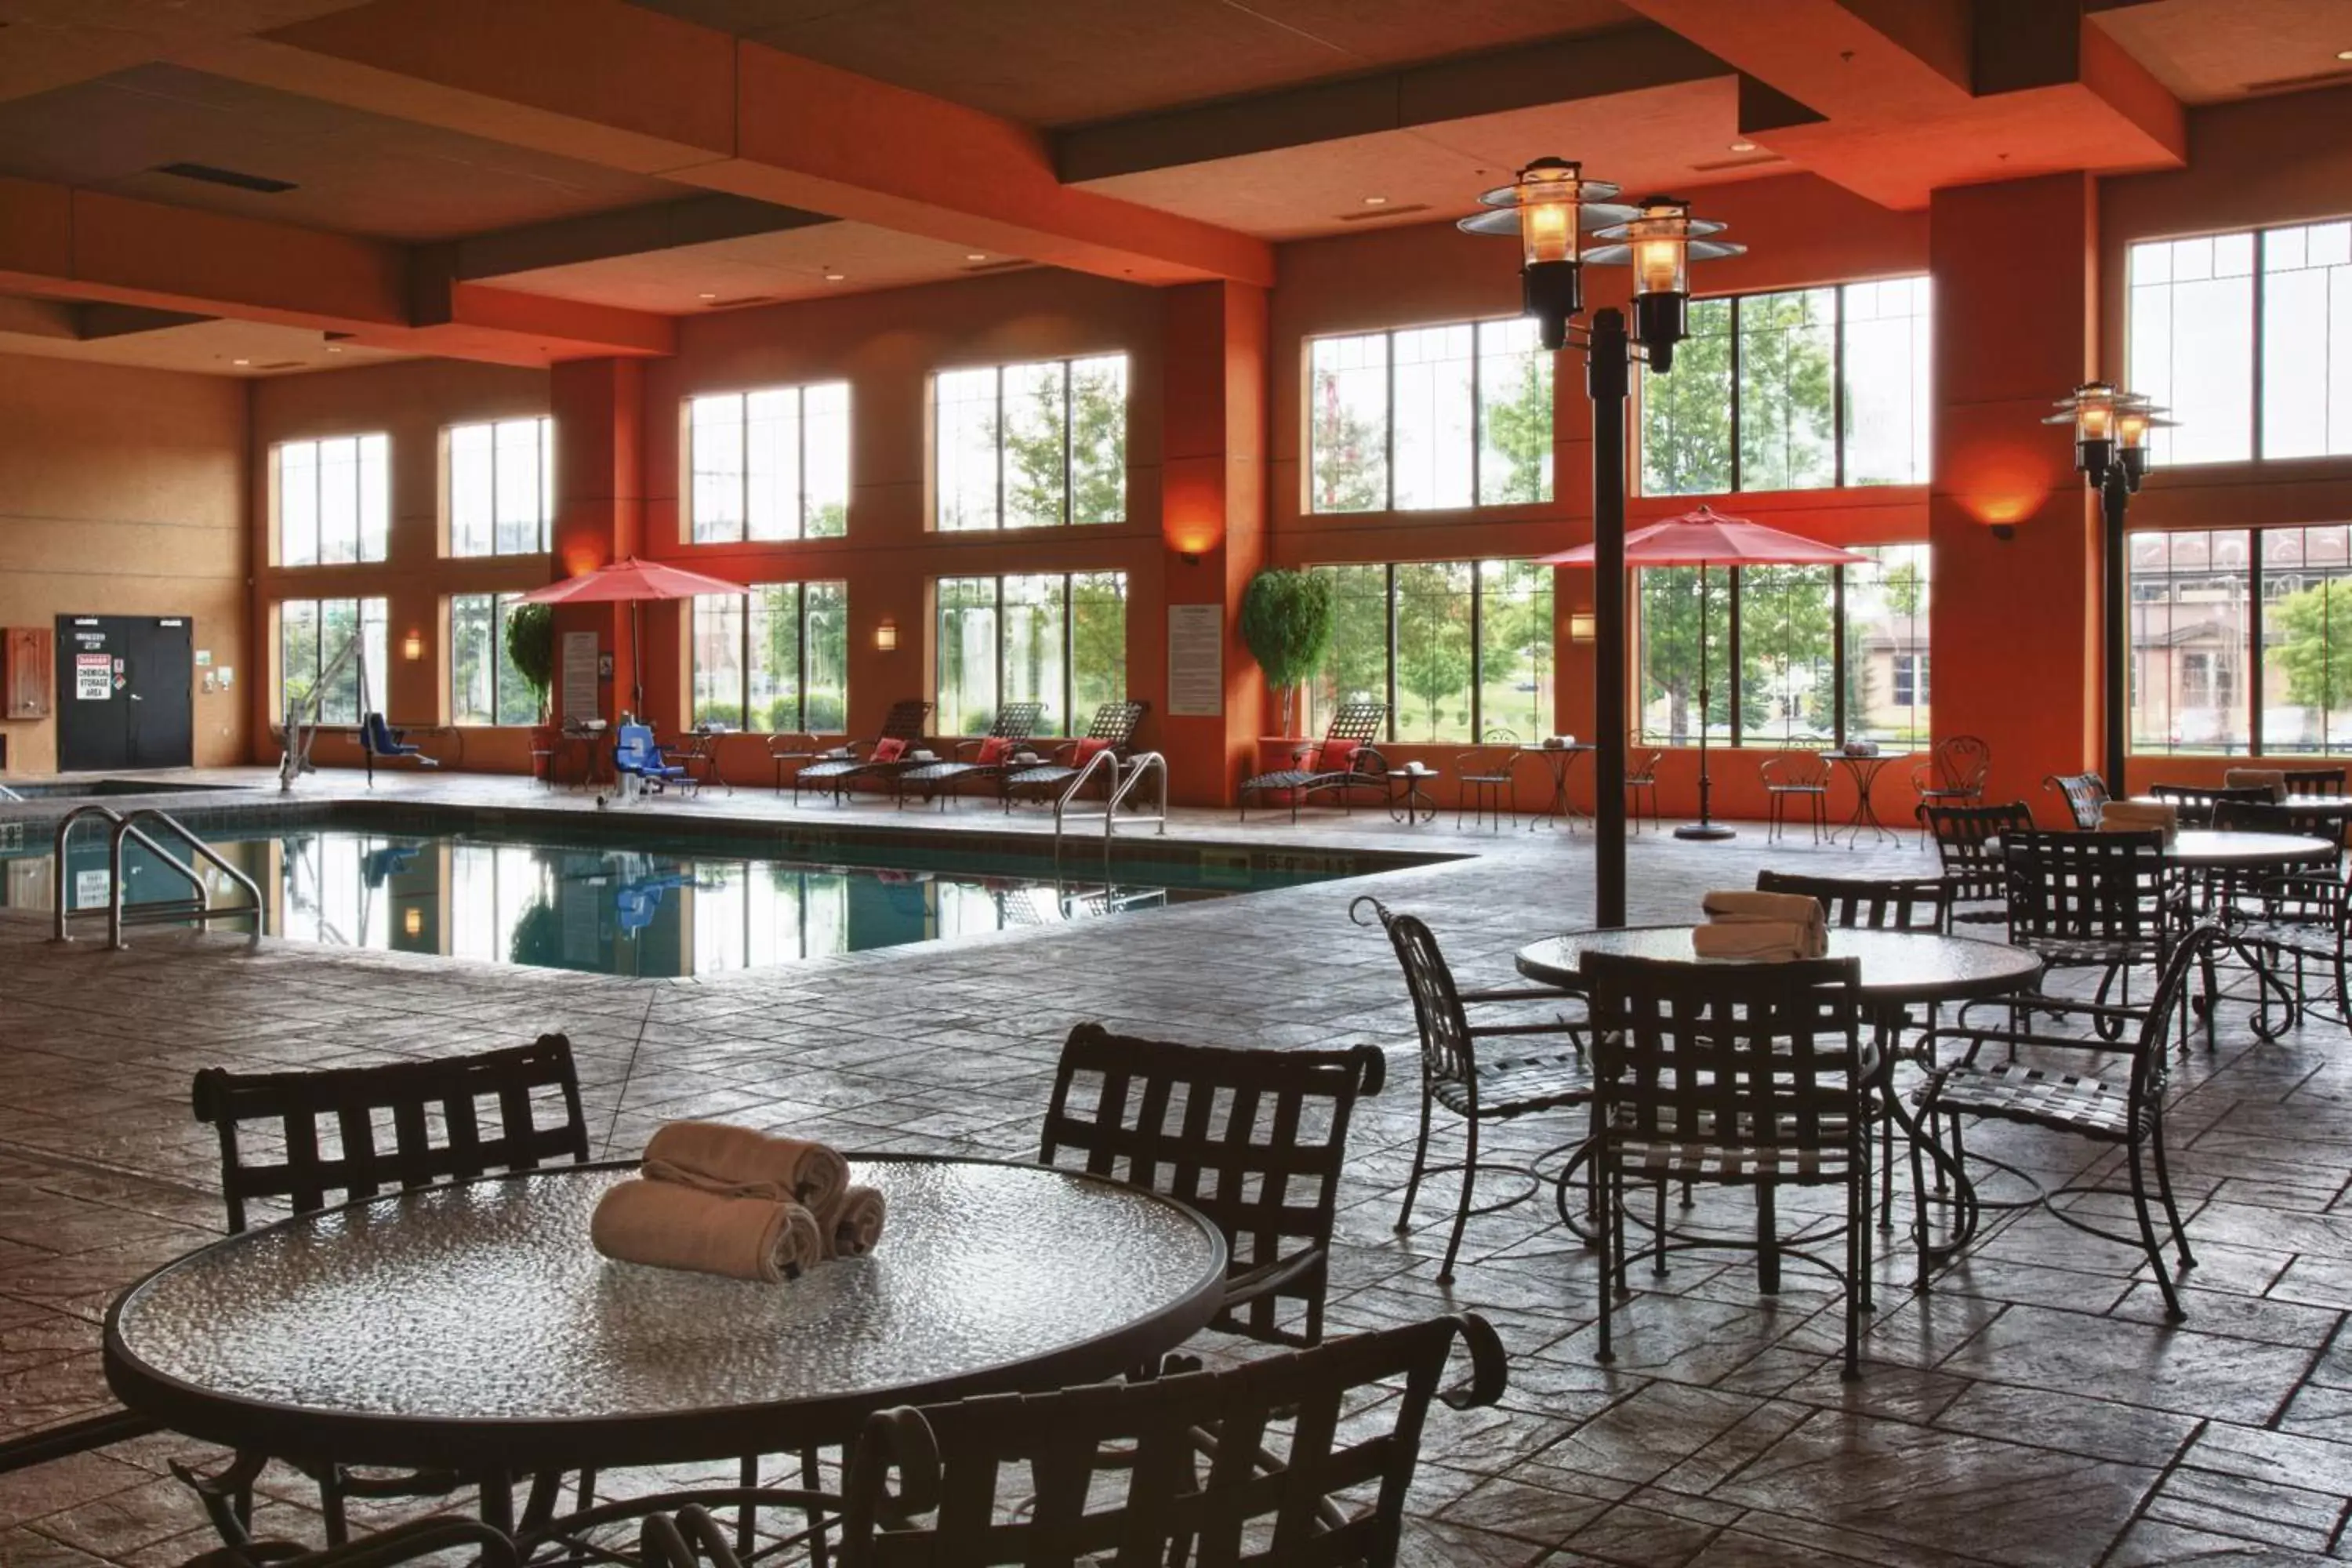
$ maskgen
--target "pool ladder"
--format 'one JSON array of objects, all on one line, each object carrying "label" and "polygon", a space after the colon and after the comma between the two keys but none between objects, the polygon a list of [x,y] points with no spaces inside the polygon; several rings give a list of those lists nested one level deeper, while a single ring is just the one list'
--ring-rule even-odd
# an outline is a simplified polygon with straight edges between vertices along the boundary
[{"label": "pool ladder", "polygon": [[[154,807],[139,808],[125,816],[101,804],[90,803],[73,808],[57,826],[53,854],[53,939],[69,942],[71,921],[106,915],[110,949],[126,949],[125,928],[131,925],[252,918],[254,941],[266,934],[267,914],[259,889],[252,879],[168,814]],[[87,816],[102,816],[111,824],[104,907],[72,908],[68,842],[76,823]],[[125,843],[134,841],[188,881],[193,896],[127,907],[124,867]],[[191,865],[172,854],[139,825],[151,822],[176,836],[201,860],[231,879],[247,894],[249,903],[214,908],[208,883]]]},{"label": "pool ladder", "polygon": [[[1116,830],[1121,807],[1146,779],[1156,777],[1160,785],[1157,808],[1136,816],[1135,820],[1157,824],[1157,831],[1164,836],[1168,806],[1168,764],[1162,752],[1151,752],[1138,753],[1123,764],[1113,752],[1105,749],[1088,759],[1055,803],[1055,842],[1057,858],[1067,823],[1094,821],[1098,814],[1103,825],[1106,846]],[[1112,784],[1108,797],[1100,812],[1070,810],[1072,803],[1097,771],[1106,771]]]}]

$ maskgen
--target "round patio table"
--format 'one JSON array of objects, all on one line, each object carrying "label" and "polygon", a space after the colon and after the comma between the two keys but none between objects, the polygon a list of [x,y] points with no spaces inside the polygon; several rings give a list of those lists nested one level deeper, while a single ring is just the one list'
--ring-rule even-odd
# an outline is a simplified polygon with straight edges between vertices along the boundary
[{"label": "round patio table", "polygon": [[1847,835],[1849,847],[1857,847],[1861,834],[1866,830],[1874,834],[1874,845],[1883,838],[1900,844],[1900,837],[1877,816],[1872,794],[1875,780],[1885,767],[1906,754],[1887,752],[1856,753],[1835,749],[1816,753],[1827,764],[1846,769],[1853,778],[1856,793],[1855,806],[1846,824],[1830,834],[1832,844],[1841,833]]},{"label": "round patio table", "polygon": [[1136,1186],[1045,1167],[964,1159],[879,1155],[854,1159],[854,1177],[886,1194],[889,1221],[877,1249],[774,1286],[614,1262],[592,1249],[588,1224],[599,1196],[635,1165],[572,1166],[436,1187],[314,1213],[227,1238],[158,1269],[121,1295],[107,1316],[103,1357],[110,1384],[126,1406],[192,1436],[303,1462],[453,1468],[491,1475],[719,1458],[852,1440],[871,1411],[1001,1390],[1037,1391],[1109,1377],[1150,1362],[1205,1325],[1222,1300],[1227,1260],[1222,1233],[1190,1207]]},{"label": "round patio table", "polygon": [[1575,822],[1584,816],[1574,805],[1569,793],[1569,782],[1576,759],[1598,749],[1591,742],[1571,742],[1556,745],[1533,742],[1517,745],[1517,752],[1543,759],[1550,777],[1551,792],[1545,806],[1528,822],[1531,832],[1555,817],[1572,833]]},{"label": "round patio table", "polygon": [[2337,847],[2325,839],[2303,835],[2211,829],[2180,829],[2164,851],[2168,860],[2183,867],[2215,869],[2237,869],[2283,866],[2334,856]]},{"label": "round patio table", "polygon": [[[1874,1013],[1915,1005],[2000,994],[2030,987],[2042,973],[2042,959],[2021,947],[1938,933],[1840,927],[1830,930],[1828,957],[1860,959],[1860,990]],[[1695,926],[1686,924],[1587,931],[1538,942],[1518,951],[1516,965],[1523,974],[1554,985],[1575,987],[1582,984],[1581,959],[1588,952],[1711,963],[1732,961],[1696,958],[1691,945]]]}]

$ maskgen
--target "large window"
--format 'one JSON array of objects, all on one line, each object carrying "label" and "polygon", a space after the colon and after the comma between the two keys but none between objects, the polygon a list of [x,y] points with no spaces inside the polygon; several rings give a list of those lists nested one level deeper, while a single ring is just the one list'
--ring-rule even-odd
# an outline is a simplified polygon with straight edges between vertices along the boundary
[{"label": "large window", "polygon": [[1640,424],[1642,489],[1652,496],[1924,483],[1928,479],[1930,317],[1928,279],[1908,278],[1692,301],[1688,310],[1689,337],[1677,347],[1671,374],[1643,374]]},{"label": "large window", "polygon": [[553,501],[552,419],[542,417],[452,426],[447,435],[449,552],[456,556],[542,553],[551,550]]},{"label": "large window", "polygon": [[2152,431],[2148,442],[2157,462],[2177,464],[2352,454],[2352,220],[2137,244],[2129,251],[2128,383],[2168,409],[2178,426]]},{"label": "large window", "polygon": [[285,566],[383,561],[387,555],[389,518],[388,437],[381,434],[282,443],[275,448],[275,479],[278,563]]},{"label": "large window", "polygon": [[1552,497],[1552,356],[1540,352],[1533,321],[1515,319],[1312,340],[1308,349],[1309,510],[1319,512],[1450,509],[1549,501]]},{"label": "large window", "polygon": [[690,490],[689,538],[695,544],[840,537],[845,532],[849,464],[849,389],[846,382],[698,396],[688,401]]},{"label": "large window", "polygon": [[840,582],[754,584],[749,595],[700,595],[691,602],[693,721],[768,732],[840,733],[845,729],[847,647],[846,584]]},{"label": "large window", "polygon": [[[387,648],[387,602],[381,598],[284,601],[278,605],[280,713],[322,691],[319,719],[325,723],[356,724],[363,710],[383,711]],[[341,656],[357,639],[360,644],[357,656],[335,668]],[[365,669],[365,700],[362,703],[362,668]]]},{"label": "large window", "polygon": [[1334,584],[1337,611],[1333,650],[1310,689],[1310,723],[1319,730],[1344,701],[1378,700],[1390,706],[1389,740],[1408,743],[1468,742],[1499,735],[1526,742],[1551,733],[1553,726],[1553,572],[1522,560],[1317,566]]},{"label": "large window", "polygon": [[992,726],[1001,702],[1041,702],[1040,734],[1071,733],[1082,730],[1100,705],[1126,699],[1126,574],[1114,572],[938,579],[934,585],[937,609],[935,727],[941,735],[978,735]]},{"label": "large window", "polygon": [[[1703,601],[1696,568],[1644,569],[1638,586],[1641,736],[1653,744],[1696,744],[1702,721],[1711,743],[1801,749],[1868,738],[1894,749],[1920,749],[1931,743],[1929,653],[1929,551],[1924,544],[1863,548],[1871,563],[1846,567],[1757,567],[1709,570]],[[1706,704],[1700,712],[1702,650],[1705,657]]]},{"label": "large window", "polygon": [[2352,530],[2336,525],[2184,532],[2135,532],[2129,547],[2132,650],[2131,741],[2135,751],[2311,755],[2352,752]]},{"label": "large window", "polygon": [[1126,517],[1128,359],[1122,354],[939,373],[933,379],[935,517],[938,530],[954,531],[1115,522]]},{"label": "large window", "polygon": [[451,722],[461,725],[530,725],[540,721],[540,697],[512,667],[507,648],[507,619],[521,601],[517,594],[454,595],[450,602]]}]

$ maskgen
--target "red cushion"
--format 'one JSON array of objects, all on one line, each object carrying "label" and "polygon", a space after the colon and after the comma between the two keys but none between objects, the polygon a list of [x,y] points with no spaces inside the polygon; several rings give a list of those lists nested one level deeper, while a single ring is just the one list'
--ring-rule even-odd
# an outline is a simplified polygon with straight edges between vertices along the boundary
[{"label": "red cushion", "polygon": [[1013,753],[1013,742],[1010,738],[992,737],[983,741],[977,754],[977,765],[987,766],[1003,763]]},{"label": "red cushion", "polygon": [[1083,766],[1090,758],[1098,753],[1111,749],[1112,742],[1108,740],[1095,737],[1085,737],[1077,742],[1074,758],[1074,765]]},{"label": "red cushion", "polygon": [[1327,742],[1322,745],[1315,764],[1316,771],[1329,773],[1347,771],[1351,765],[1353,756],[1361,747],[1361,742],[1334,740]]},{"label": "red cushion", "polygon": [[878,763],[890,763],[899,760],[907,751],[907,742],[898,738],[883,738],[876,743],[870,760]]}]

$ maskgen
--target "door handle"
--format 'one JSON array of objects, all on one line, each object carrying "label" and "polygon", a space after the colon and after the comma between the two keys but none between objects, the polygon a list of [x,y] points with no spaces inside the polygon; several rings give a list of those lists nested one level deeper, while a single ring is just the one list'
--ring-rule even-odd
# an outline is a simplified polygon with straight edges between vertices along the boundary
[{"label": "door handle", "polygon": [[143,698],[139,694],[135,692],[129,693],[131,701],[137,702],[143,701]]}]

